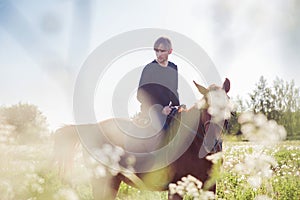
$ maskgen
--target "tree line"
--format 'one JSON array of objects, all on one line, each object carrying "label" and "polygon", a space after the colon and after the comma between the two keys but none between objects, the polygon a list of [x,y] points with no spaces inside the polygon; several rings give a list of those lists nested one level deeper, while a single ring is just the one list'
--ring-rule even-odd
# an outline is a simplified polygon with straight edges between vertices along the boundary
[{"label": "tree line", "polygon": [[233,101],[237,104],[237,109],[232,115],[227,132],[233,134],[240,134],[240,127],[237,121],[239,116],[242,112],[249,111],[256,113],[262,113],[270,120],[275,120],[279,124],[284,126],[287,132],[289,139],[300,139],[300,91],[298,87],[296,87],[294,80],[289,81],[289,82],[277,77],[270,86],[262,75],[259,80],[255,85],[255,89],[249,93],[249,99],[245,100],[240,97],[236,97]]}]

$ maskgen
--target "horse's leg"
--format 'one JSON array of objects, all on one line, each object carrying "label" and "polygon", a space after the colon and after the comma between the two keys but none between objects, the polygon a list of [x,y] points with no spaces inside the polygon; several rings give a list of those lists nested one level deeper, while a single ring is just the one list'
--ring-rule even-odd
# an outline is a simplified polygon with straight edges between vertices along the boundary
[{"label": "horse's leg", "polygon": [[120,182],[118,184],[116,179],[115,181],[115,177],[113,177],[109,176],[111,177],[97,178],[93,178],[92,181],[93,192],[94,200],[115,200],[118,190],[118,189]]}]

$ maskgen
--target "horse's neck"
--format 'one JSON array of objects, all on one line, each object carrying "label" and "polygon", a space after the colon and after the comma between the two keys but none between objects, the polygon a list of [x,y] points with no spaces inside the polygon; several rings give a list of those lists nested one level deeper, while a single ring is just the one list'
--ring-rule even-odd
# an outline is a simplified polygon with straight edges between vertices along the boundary
[{"label": "horse's neck", "polygon": [[187,124],[192,128],[191,133],[192,134],[194,134],[194,137],[192,142],[189,148],[190,151],[197,152],[201,147],[203,143],[205,136],[205,124],[204,124],[207,120],[211,120],[208,118],[210,117],[205,115],[205,111],[201,109],[195,108],[197,107],[193,107],[187,111],[186,114],[186,119],[188,119],[188,120]]}]

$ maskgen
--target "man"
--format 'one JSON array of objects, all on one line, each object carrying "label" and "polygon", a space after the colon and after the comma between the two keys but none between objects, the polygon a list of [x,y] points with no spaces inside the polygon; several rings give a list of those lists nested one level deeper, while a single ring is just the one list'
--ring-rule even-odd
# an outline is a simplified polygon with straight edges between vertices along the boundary
[{"label": "man", "polygon": [[168,56],[172,53],[172,45],[170,39],[165,37],[160,37],[155,41],[154,46],[154,50],[156,54],[156,59],[150,63],[145,66],[142,72],[140,80],[137,94],[137,98],[141,105],[141,114],[144,118],[148,118],[152,121],[156,119],[160,120],[160,125],[163,125],[167,117],[172,110],[170,106],[179,106],[178,85],[178,75],[177,66],[173,63],[168,60]]}]

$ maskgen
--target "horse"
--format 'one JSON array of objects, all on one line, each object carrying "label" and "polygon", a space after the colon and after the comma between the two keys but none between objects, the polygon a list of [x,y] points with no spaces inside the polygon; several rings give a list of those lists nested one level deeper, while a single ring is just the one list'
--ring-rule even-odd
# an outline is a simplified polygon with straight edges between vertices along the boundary
[{"label": "horse", "polygon": [[[60,172],[67,172],[71,167],[75,150],[81,143],[85,148],[94,158],[108,167],[114,168],[107,160],[113,150],[110,148],[106,148],[106,158],[102,151],[95,153],[102,146],[106,144],[111,144],[119,150],[121,156],[115,160],[119,165],[114,166],[118,169],[115,174],[107,174],[102,177],[92,177],[93,194],[95,199],[115,199],[119,186],[122,181],[137,188],[158,191],[163,191],[168,190],[168,185],[181,180],[181,178],[191,175],[204,183],[209,180],[213,163],[204,157],[222,151],[222,146],[221,135],[226,120],[222,120],[216,121],[210,113],[208,104],[210,92],[215,91],[223,91],[228,99],[227,93],[230,89],[230,81],[226,78],[222,86],[212,85],[206,88],[193,81],[198,90],[203,96],[201,100],[202,104],[200,107],[196,104],[190,108],[177,113],[173,118],[167,130],[159,131],[152,134],[156,127],[152,128],[150,132],[144,131],[149,129],[134,123],[131,119],[115,118],[110,119],[94,124],[68,125],[58,129],[54,134],[55,140],[54,150],[57,162],[60,167]],[[131,167],[132,171],[129,172],[120,170],[120,166],[124,169],[129,166],[128,162],[128,158],[134,158],[135,160]],[[183,198],[177,194],[171,196],[169,191],[168,199],[174,200]],[[208,190],[216,192],[216,185],[214,183]],[[134,131],[143,136],[137,137],[129,131]]]}]

